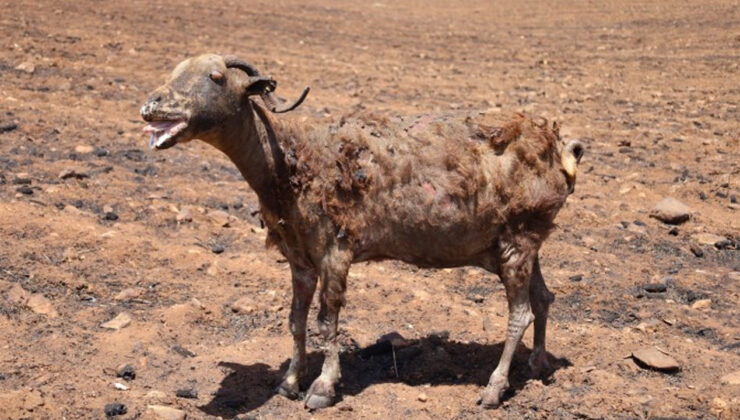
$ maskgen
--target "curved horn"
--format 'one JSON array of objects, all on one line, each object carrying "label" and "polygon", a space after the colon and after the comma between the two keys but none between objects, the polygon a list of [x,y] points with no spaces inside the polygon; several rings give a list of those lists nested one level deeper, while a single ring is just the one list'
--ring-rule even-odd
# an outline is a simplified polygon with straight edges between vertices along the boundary
[{"label": "curved horn", "polygon": [[[286,104],[275,96],[273,92],[276,86],[276,82],[267,85],[264,92],[260,95],[265,104],[272,113],[283,113],[288,112],[298,107],[305,99],[311,88],[306,87],[298,99],[291,104]],[[259,71],[253,66],[245,61],[233,56],[225,56],[224,60],[227,68],[237,68],[243,71],[250,77],[262,77]]]}]

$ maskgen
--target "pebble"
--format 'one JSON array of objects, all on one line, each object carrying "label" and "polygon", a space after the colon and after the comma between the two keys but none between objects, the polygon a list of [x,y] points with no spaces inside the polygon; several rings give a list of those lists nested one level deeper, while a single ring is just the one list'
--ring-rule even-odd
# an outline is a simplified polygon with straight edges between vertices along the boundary
[{"label": "pebble", "polygon": [[195,399],[199,398],[198,397],[198,391],[193,388],[183,388],[177,390],[175,395],[180,398]]},{"label": "pebble", "polygon": [[125,364],[118,367],[116,373],[117,376],[124,379],[128,381],[134,380],[136,378],[136,374],[135,370],[133,366],[129,364]]},{"label": "pebble", "polygon": [[50,318],[54,318],[58,316],[57,312],[53,306],[50,300],[40,294],[32,294],[27,300],[26,304],[33,312],[44,315],[48,316]]},{"label": "pebble", "polygon": [[653,293],[661,293],[666,292],[667,288],[666,284],[660,283],[650,283],[644,285],[643,288],[645,291]]},{"label": "pebble", "polygon": [[583,280],[583,275],[581,274],[577,274],[569,277],[569,280],[572,282],[579,282]]},{"label": "pebble", "polygon": [[722,376],[720,380],[722,384],[729,385],[740,385],[740,370],[728,374],[723,376]]},{"label": "pebble", "polygon": [[230,224],[230,216],[227,212],[220,210],[213,210],[208,213],[209,219],[215,224],[220,227],[228,227]]},{"label": "pebble", "polygon": [[115,212],[109,211],[110,212],[106,212],[104,216],[104,219],[110,221],[115,221],[119,219],[119,217]]},{"label": "pebble", "polygon": [[656,204],[650,212],[650,217],[653,217],[667,224],[680,224],[686,222],[690,217],[690,208],[683,203],[671,197],[667,197]]},{"label": "pebble", "polygon": [[211,251],[215,254],[220,254],[224,252],[225,250],[224,246],[220,245],[214,245],[211,247]]},{"label": "pebble", "polygon": [[123,415],[127,413],[127,408],[124,404],[116,402],[116,403],[105,404],[104,411],[106,417],[112,417],[120,415]]},{"label": "pebble", "polygon": [[727,239],[725,237],[709,233],[699,233],[691,236],[694,240],[700,244],[714,246],[718,243]]},{"label": "pebble", "polygon": [[83,179],[88,177],[88,174],[80,170],[72,168],[66,168],[59,173],[58,177],[61,179],[68,179],[72,178],[79,179]]},{"label": "pebble", "polygon": [[33,193],[33,189],[29,187],[24,185],[16,189],[16,191],[22,194],[27,195],[32,195]]},{"label": "pebble", "polygon": [[420,402],[424,402],[428,401],[428,396],[424,393],[420,393],[417,397],[417,398]]},{"label": "pebble", "polygon": [[254,306],[251,304],[253,300],[249,297],[243,297],[235,301],[231,306],[232,312],[239,313],[248,314],[254,312],[255,310]]},{"label": "pebble", "polygon": [[680,369],[680,365],[675,359],[654,347],[646,347],[632,353],[632,357],[644,365],[657,370],[667,372],[673,372]]},{"label": "pebble", "polygon": [[134,287],[132,288],[127,288],[118,293],[114,298],[114,300],[119,301],[127,301],[138,298],[145,293],[145,289],[138,287]]},{"label": "pebble", "polygon": [[114,388],[118,390],[125,391],[129,390],[129,387],[124,384],[117,382],[113,384]]},{"label": "pebble", "polygon": [[156,405],[150,405],[146,408],[159,418],[165,420],[185,420],[186,418],[185,412],[181,410],[166,406]]},{"label": "pebble", "polygon": [[15,67],[15,70],[21,71],[29,74],[33,74],[35,71],[35,65],[31,62],[30,61],[26,61],[21,63]]},{"label": "pebble", "polygon": [[88,145],[77,145],[74,149],[76,153],[85,154],[93,153],[95,150],[94,146]]},{"label": "pebble", "polygon": [[394,331],[381,336],[377,341],[377,343],[385,342],[389,342],[392,346],[396,348],[400,348],[410,346],[411,342],[403,337],[400,333]]},{"label": "pebble", "polygon": [[176,221],[182,223],[191,222],[192,220],[192,214],[189,208],[182,208],[178,213],[176,217]]},{"label": "pebble", "polygon": [[711,307],[711,299],[699,299],[694,302],[691,307],[692,309],[699,310],[706,309]]},{"label": "pebble", "polygon": [[100,325],[103,328],[113,330],[119,330],[126,327],[131,323],[132,319],[130,315],[125,312],[121,313],[111,320]]},{"label": "pebble", "polygon": [[18,127],[18,125],[14,123],[4,123],[0,124],[0,133],[4,133],[16,130]]},{"label": "pebble", "polygon": [[698,258],[700,258],[704,256],[704,251],[699,246],[695,244],[691,244],[690,247],[691,252]]}]

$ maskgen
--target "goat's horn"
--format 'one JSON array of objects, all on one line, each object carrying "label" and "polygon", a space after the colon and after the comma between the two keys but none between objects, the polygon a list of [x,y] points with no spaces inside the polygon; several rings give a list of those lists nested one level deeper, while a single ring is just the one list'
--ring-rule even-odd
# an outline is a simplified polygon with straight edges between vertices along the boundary
[{"label": "goat's horn", "polygon": [[[269,85],[261,95],[261,97],[272,113],[283,113],[288,112],[298,107],[305,99],[311,88],[306,87],[298,99],[291,104],[286,105],[273,94],[277,82]],[[261,76],[258,70],[253,66],[245,61],[233,56],[225,56],[224,60],[227,68],[237,68],[247,73],[250,77]]]},{"label": "goat's horn", "polygon": [[259,71],[253,66],[245,61],[238,58],[234,56],[225,56],[224,59],[227,68],[238,68],[246,73],[250,76],[260,76]]}]

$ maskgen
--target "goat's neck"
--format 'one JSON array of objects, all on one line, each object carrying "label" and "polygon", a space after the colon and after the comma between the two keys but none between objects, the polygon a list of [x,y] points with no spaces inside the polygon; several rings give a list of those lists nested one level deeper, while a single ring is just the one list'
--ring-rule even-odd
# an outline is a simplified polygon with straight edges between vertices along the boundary
[{"label": "goat's neck", "polygon": [[246,114],[236,125],[235,129],[228,130],[228,138],[223,142],[222,151],[229,157],[258,196],[264,213],[269,213],[279,219],[284,218],[290,199],[285,187],[289,187],[285,167],[284,153],[273,132],[273,124],[258,106],[250,104],[244,108]]}]

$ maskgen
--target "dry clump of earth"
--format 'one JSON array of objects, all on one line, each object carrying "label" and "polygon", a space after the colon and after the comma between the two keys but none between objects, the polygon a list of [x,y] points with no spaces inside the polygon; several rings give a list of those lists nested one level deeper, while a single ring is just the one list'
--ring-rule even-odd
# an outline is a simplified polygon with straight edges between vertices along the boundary
[{"label": "dry clump of earth", "polygon": [[[166,7],[133,2],[81,2],[5,3],[0,21],[0,233],[4,239],[0,257],[0,418],[334,418],[736,418],[740,412],[740,203],[740,116],[738,7],[722,1],[622,3],[608,2],[359,2],[176,2]],[[340,328],[343,346],[341,401],[334,407],[313,413],[272,393],[290,357],[291,339],[287,327],[290,287],[287,263],[274,251],[265,249],[256,198],[230,162],[206,145],[191,143],[162,155],[148,151],[138,117],[139,105],[181,59],[204,52],[231,53],[246,58],[280,82],[279,93],[291,98],[307,83],[313,91],[299,112],[307,119],[330,122],[347,113],[368,109],[388,115],[463,109],[519,110],[560,121],[565,138],[580,139],[588,148],[575,191],[557,219],[559,227],[542,249],[543,273],[557,299],[551,308],[548,349],[553,370],[545,380],[529,380],[526,362],[531,346],[531,327],[511,366],[512,389],[501,408],[483,413],[473,403],[500,355],[507,313],[500,280],[476,268],[425,270],[394,262],[353,266]],[[656,206],[670,196],[670,202],[671,220],[656,217]],[[308,360],[314,377],[322,362],[314,350]],[[310,323],[309,345],[316,345],[316,328]]]}]

